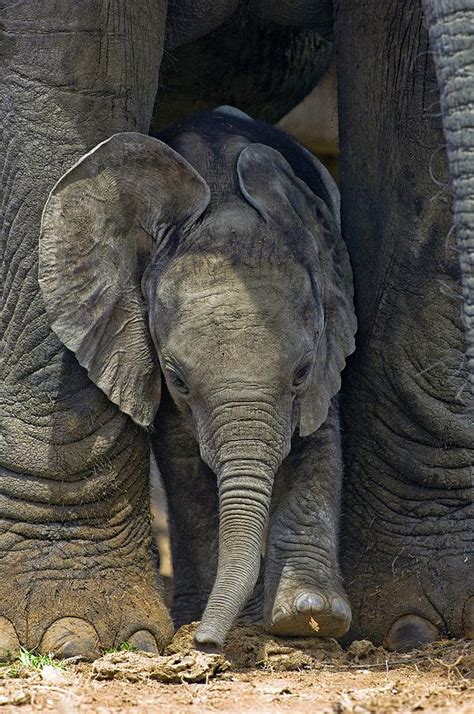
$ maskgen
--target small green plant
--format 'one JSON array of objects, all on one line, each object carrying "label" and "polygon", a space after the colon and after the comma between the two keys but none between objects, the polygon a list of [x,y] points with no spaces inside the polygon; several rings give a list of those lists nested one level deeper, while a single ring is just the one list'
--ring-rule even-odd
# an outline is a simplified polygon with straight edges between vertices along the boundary
[{"label": "small green plant", "polygon": [[40,670],[46,666],[52,666],[59,669],[64,669],[65,667],[64,663],[59,660],[54,660],[50,654],[46,655],[38,654],[33,651],[30,651],[21,646],[18,660],[19,664],[24,667],[37,669]]},{"label": "small green plant", "polygon": [[106,649],[106,654],[111,654],[121,652],[137,652],[137,648],[134,645],[127,642],[124,642],[119,645],[121,646],[111,648],[107,650]]}]

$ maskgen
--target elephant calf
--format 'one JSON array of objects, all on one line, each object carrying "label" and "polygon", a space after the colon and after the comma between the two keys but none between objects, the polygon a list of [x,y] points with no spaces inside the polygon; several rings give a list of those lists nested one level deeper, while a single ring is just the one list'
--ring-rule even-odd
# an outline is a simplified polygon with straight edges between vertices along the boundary
[{"label": "elephant calf", "polygon": [[40,255],[40,282],[53,329],[108,397],[139,424],[147,427],[154,421],[152,440],[169,499],[175,579],[174,619],[178,624],[203,616],[195,638],[202,647],[219,648],[250,597],[246,617],[263,617],[266,627],[278,634],[340,637],[349,628],[351,613],[341,582],[337,559],[337,530],[341,468],[338,414],[335,399],[346,356],[353,351],[356,323],[353,310],[351,272],[339,225],[337,188],[318,161],[285,134],[227,107],[193,117],[161,133],[160,140],[135,133],[116,134],[83,157],[53,188],[43,213]]}]

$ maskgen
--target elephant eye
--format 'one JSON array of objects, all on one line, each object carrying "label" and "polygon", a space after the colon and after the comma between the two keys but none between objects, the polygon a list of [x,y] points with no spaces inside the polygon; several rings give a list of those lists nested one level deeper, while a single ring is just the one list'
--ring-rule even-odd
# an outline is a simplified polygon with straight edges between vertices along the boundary
[{"label": "elephant eye", "polygon": [[168,369],[167,371],[169,378],[173,385],[180,393],[185,394],[189,394],[189,389],[183,379],[173,370]]},{"label": "elephant eye", "polygon": [[308,376],[311,369],[311,363],[306,363],[296,371],[294,378],[294,386],[299,386],[305,381]]}]

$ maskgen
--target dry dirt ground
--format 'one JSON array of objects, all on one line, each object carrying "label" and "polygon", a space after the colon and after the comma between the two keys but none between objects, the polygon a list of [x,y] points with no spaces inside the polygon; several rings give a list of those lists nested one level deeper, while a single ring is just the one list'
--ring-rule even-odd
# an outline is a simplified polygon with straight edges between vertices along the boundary
[{"label": "dry dirt ground", "polygon": [[38,711],[102,713],[117,712],[167,712],[191,714],[195,712],[267,712],[383,714],[407,712],[457,712],[465,714],[474,712],[474,644],[464,641],[444,641],[422,650],[405,654],[389,653],[367,641],[354,642],[345,652],[335,640],[277,640],[252,627],[235,627],[223,655],[205,655],[192,649],[192,626],[185,626],[177,634],[166,654],[161,657],[125,651],[107,654],[93,664],[69,663],[62,669],[49,665],[36,669],[13,663],[0,668],[0,712],[34,712]]}]

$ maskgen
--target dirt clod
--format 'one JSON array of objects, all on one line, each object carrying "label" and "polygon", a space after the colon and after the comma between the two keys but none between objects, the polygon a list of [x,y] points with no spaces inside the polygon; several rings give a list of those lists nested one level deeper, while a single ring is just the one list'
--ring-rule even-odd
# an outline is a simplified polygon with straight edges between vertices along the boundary
[{"label": "dirt clod", "polygon": [[10,705],[13,706],[19,706],[31,703],[31,694],[28,692],[21,689],[9,695],[0,695],[0,706]]},{"label": "dirt clod", "polygon": [[356,661],[359,661],[374,653],[376,648],[371,641],[367,640],[354,640],[350,645],[347,650],[347,657]]},{"label": "dirt clod", "polygon": [[149,679],[165,683],[178,683],[185,682],[190,683],[205,682],[228,669],[229,665],[222,655],[207,654],[194,650],[185,654],[177,653],[166,656],[160,656],[147,653],[121,652],[108,654],[96,661],[93,666],[92,673],[97,680],[121,679],[136,682]]},{"label": "dirt clod", "polygon": [[[318,662],[341,659],[344,655],[342,648],[336,640],[326,640],[318,638],[278,638],[268,634],[261,628],[256,626],[238,626],[231,631],[225,646],[223,654],[234,672],[252,668],[260,668],[275,672],[294,671],[317,666]],[[191,623],[180,628],[167,650],[168,653],[188,653],[194,650],[193,636],[198,623]]]}]

